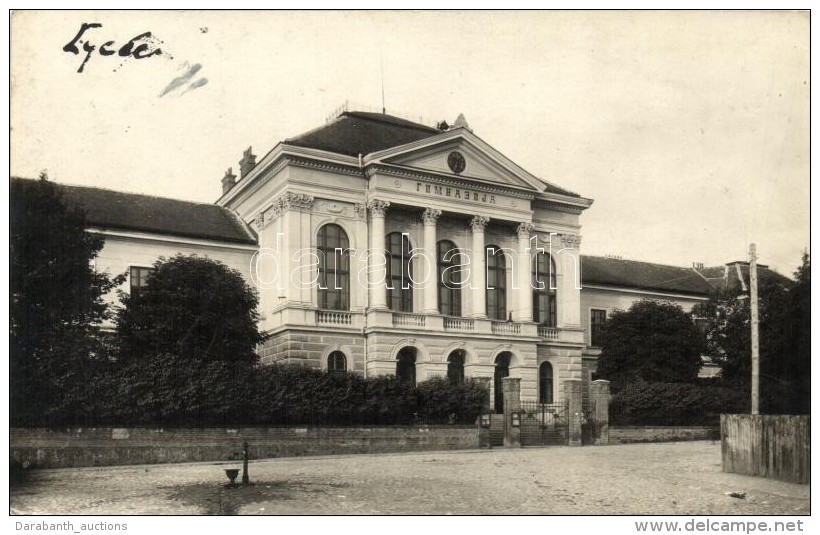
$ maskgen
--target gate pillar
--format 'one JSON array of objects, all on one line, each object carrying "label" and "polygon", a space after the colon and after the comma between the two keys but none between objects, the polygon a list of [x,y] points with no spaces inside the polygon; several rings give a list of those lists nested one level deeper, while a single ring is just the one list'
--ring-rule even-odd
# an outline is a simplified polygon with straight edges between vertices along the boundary
[{"label": "gate pillar", "polygon": [[573,446],[582,446],[582,422],[583,418],[582,399],[582,381],[579,377],[578,379],[567,379],[563,380],[564,398],[567,404],[567,415],[569,420],[568,431],[568,445]]},{"label": "gate pillar", "polygon": [[507,377],[502,379],[502,389],[504,401],[504,417],[505,421],[504,444],[505,447],[521,447],[521,443],[520,436],[521,432],[520,423],[520,378]]},{"label": "gate pillar", "polygon": [[609,388],[610,382],[606,380],[595,380],[590,383],[590,404],[594,411],[591,415],[595,423],[594,428],[596,431],[596,435],[593,439],[595,444],[609,444],[608,409],[610,395]]}]

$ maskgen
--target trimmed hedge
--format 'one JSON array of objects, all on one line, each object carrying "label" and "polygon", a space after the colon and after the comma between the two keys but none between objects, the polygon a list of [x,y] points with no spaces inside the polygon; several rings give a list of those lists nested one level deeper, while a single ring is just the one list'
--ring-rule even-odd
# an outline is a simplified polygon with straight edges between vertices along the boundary
[{"label": "trimmed hedge", "polygon": [[366,379],[356,373],[331,373],[295,365],[279,365],[267,366],[219,361],[201,362],[165,354],[132,363],[111,363],[97,368],[84,383],[87,388],[71,392],[70,406],[83,406],[83,411],[54,410],[38,422],[25,422],[25,426],[163,426],[186,427],[254,425],[357,425],[472,424],[487,404],[488,393],[480,383],[468,379],[461,386],[444,379],[431,379],[414,385],[401,382],[395,376],[383,376]]},{"label": "trimmed hedge", "polygon": [[661,425],[665,426],[684,425],[718,425],[720,413],[739,413],[748,412],[749,398],[744,392],[724,387],[706,386],[684,383],[659,383],[635,382],[626,386],[611,398],[609,412],[611,425]]}]

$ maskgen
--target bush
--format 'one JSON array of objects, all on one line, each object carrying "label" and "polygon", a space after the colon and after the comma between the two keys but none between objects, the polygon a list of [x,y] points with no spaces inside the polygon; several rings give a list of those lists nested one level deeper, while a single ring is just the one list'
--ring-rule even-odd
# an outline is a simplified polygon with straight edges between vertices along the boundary
[{"label": "bush", "polygon": [[112,367],[109,373],[100,375],[94,382],[105,403],[90,405],[84,418],[74,422],[85,425],[163,425],[179,427],[254,425],[266,426],[305,425],[343,425],[472,424],[485,406],[488,394],[480,383],[468,379],[463,385],[456,385],[444,379],[433,379],[414,385],[399,381],[395,376],[381,376],[366,379],[356,373],[331,373],[295,365],[264,366],[238,362],[213,361],[203,363],[170,355],[160,355],[137,362],[131,362]]},{"label": "bush", "polygon": [[252,404],[255,366],[246,363],[221,361],[201,362],[166,354],[161,354],[135,362],[128,363],[112,371],[107,378],[108,402],[98,416],[98,423],[129,426],[136,425],[172,425],[182,427],[199,427],[211,425],[233,425],[250,422],[253,417]]},{"label": "bush", "polygon": [[615,425],[718,425],[720,413],[739,413],[748,412],[749,398],[744,392],[724,387],[702,386],[685,383],[658,383],[636,382],[626,386],[610,400],[610,424]]},{"label": "bush", "polygon": [[420,383],[416,387],[418,394],[420,417],[426,421],[444,423],[472,424],[479,415],[483,412],[488,400],[488,393],[482,384],[472,379],[467,379],[463,384],[459,385],[445,378],[433,378]]}]

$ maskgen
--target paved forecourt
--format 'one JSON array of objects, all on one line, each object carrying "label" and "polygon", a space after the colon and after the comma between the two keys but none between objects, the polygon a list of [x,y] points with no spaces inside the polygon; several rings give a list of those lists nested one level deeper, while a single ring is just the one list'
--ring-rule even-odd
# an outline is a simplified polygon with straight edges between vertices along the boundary
[{"label": "paved forecourt", "polygon": [[[204,463],[31,471],[28,482],[11,490],[11,512],[17,514],[364,514],[692,514],[713,515],[736,514],[777,514],[800,515],[809,513],[809,486],[720,472],[720,442],[692,442],[586,447],[558,447],[272,459],[250,463],[251,486],[227,489],[224,468],[241,466],[235,463]],[[744,499],[729,497],[728,492],[746,493]]]}]

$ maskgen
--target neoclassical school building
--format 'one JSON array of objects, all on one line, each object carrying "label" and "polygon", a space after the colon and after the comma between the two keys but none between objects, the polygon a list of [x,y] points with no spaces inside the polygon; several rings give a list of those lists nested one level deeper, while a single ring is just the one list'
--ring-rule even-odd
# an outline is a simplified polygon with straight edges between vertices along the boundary
[{"label": "neoclassical school building", "polygon": [[227,173],[217,204],[235,213],[257,233],[259,253],[250,269],[259,289],[264,316],[261,327],[269,336],[260,352],[263,362],[296,361],[323,368],[345,368],[369,375],[394,374],[414,382],[438,376],[495,378],[495,387],[503,376],[521,377],[522,397],[553,402],[563,379],[581,378],[584,337],[580,317],[580,215],[593,201],[528,173],[473,133],[462,118],[453,128],[437,129],[378,113],[345,112],[329,124],[278,144],[259,161],[247,151],[240,165],[240,177]]},{"label": "neoclassical school building", "polygon": [[596,359],[596,329],[613,310],[645,297],[674,300],[687,309],[706,298],[709,283],[693,269],[598,257],[581,257],[581,216],[593,201],[526,171],[475,134],[461,116],[452,126],[431,127],[384,114],[346,111],[319,128],[278,143],[260,159],[247,149],[235,174],[230,168],[221,181],[222,195],[211,205],[92,188],[65,186],[67,200],[84,206],[91,231],[103,233],[107,243],[97,259],[97,269],[129,274],[128,289],[138,291],[156,258],[182,253],[210,256],[241,272],[260,292],[261,329],[268,337],[258,351],[263,362],[299,363],[328,370],[349,370],[369,376],[393,373],[410,382],[440,376],[485,378],[500,405],[500,380],[507,376],[521,378],[521,399],[549,403],[561,401],[565,379],[580,379],[587,384]]}]

